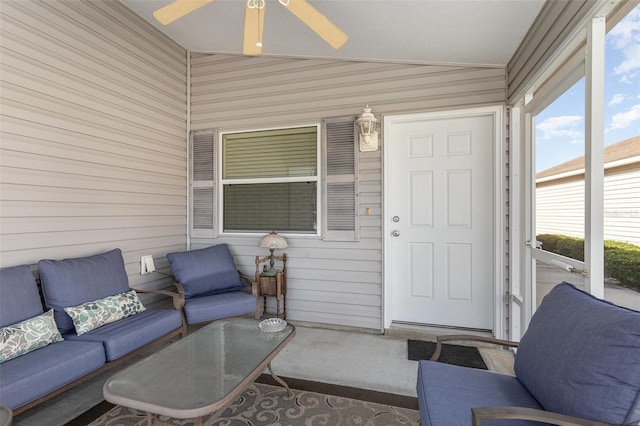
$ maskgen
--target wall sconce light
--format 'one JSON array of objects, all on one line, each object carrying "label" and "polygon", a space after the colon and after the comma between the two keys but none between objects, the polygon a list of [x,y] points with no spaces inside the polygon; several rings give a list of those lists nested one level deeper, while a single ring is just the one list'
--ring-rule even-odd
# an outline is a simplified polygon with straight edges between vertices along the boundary
[{"label": "wall sconce light", "polygon": [[367,105],[364,109],[362,114],[356,121],[359,132],[359,148],[361,152],[370,151],[378,151],[378,138],[377,125],[378,121],[371,112],[371,108]]}]

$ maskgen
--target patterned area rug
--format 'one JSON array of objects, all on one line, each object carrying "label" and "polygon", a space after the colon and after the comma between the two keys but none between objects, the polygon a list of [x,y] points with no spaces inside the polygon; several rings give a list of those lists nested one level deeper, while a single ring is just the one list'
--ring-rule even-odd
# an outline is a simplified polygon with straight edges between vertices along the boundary
[{"label": "patterned area rug", "polygon": [[[381,426],[386,425],[420,425],[419,412],[416,410],[354,399],[292,389],[293,396],[289,397],[285,389],[281,387],[258,383],[252,383],[242,395],[221,413],[203,418],[202,424],[206,426],[277,425],[359,425]],[[89,424],[93,426],[142,426],[147,424],[147,417],[146,413],[124,407],[116,406]],[[156,415],[154,425],[186,425],[193,424],[193,420],[182,420]]]}]

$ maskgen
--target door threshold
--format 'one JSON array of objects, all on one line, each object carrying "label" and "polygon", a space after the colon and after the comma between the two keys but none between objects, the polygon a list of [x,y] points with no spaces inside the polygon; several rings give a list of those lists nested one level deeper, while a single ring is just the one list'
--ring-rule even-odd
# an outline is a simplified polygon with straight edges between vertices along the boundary
[{"label": "door threshold", "polygon": [[487,329],[467,328],[461,327],[411,322],[399,321],[392,321],[392,322],[389,328],[385,329],[385,334],[401,337],[416,337],[426,338],[430,337],[434,338],[440,335],[459,334],[468,334],[489,337],[495,337],[492,331]]}]

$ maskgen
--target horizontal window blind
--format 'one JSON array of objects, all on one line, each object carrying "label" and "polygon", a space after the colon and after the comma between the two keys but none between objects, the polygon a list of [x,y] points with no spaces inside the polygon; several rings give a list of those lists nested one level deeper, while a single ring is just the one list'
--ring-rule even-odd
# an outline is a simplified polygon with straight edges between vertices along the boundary
[{"label": "horizontal window blind", "polygon": [[310,127],[227,134],[223,135],[223,179],[242,179],[317,176],[317,126]]},{"label": "horizontal window blind", "polygon": [[282,183],[224,185],[224,230],[230,232],[268,232],[272,231],[304,233],[316,233],[316,215],[317,209],[316,182],[291,182]]}]

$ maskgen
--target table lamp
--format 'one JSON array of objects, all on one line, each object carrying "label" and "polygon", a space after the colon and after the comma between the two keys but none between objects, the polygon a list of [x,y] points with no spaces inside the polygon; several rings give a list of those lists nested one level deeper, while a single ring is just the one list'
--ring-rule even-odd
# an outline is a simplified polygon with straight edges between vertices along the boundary
[{"label": "table lamp", "polygon": [[260,247],[269,249],[271,254],[270,255],[270,269],[264,275],[275,275],[276,271],[274,267],[274,261],[273,254],[275,249],[284,249],[288,247],[287,240],[274,231],[261,238]]}]

